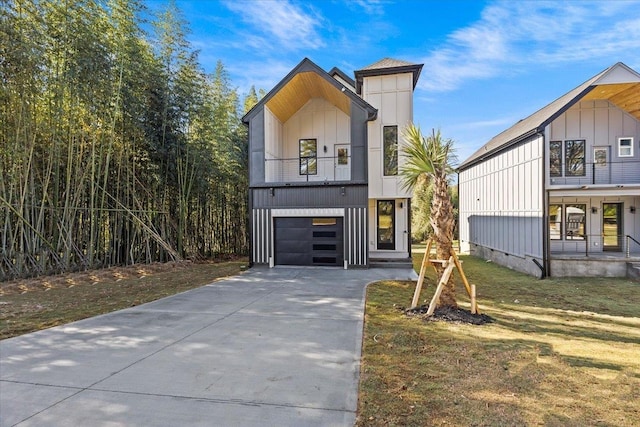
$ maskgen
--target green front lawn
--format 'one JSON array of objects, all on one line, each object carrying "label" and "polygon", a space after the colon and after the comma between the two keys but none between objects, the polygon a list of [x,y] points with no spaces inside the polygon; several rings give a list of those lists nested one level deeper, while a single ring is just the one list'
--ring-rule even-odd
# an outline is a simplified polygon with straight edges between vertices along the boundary
[{"label": "green front lawn", "polygon": [[[539,280],[473,257],[461,256],[465,272],[471,283],[476,284],[480,310],[495,319],[494,323],[481,326],[435,322],[406,317],[400,308],[411,303],[415,282],[383,281],[368,286],[358,419],[359,426],[423,426],[427,425],[494,426],[546,425],[555,426],[636,426],[640,417],[640,284],[623,279],[588,278]],[[431,269],[421,299],[428,302],[435,289],[435,278]],[[469,308],[468,298],[460,284],[458,292],[461,307]],[[414,263],[419,266],[422,254],[414,251]]]}]

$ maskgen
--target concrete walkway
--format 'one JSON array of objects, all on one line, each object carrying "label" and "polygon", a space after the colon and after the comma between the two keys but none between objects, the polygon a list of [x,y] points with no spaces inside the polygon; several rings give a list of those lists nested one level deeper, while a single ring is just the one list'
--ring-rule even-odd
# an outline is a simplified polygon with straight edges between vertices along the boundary
[{"label": "concrete walkway", "polygon": [[345,270],[331,268],[254,268],[240,275],[180,294],[137,307],[10,339],[0,341],[0,426],[352,426],[355,420],[362,332],[365,285],[373,281],[393,278],[408,279],[414,272],[393,269]]}]

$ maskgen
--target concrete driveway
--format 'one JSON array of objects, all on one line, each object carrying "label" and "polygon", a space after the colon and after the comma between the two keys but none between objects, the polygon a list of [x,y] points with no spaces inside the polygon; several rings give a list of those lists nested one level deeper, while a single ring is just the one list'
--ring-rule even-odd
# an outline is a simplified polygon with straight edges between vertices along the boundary
[{"label": "concrete driveway", "polygon": [[346,270],[331,268],[278,268],[254,268],[240,275],[180,294],[133,308],[14,338],[0,341],[0,426],[7,426],[341,426],[352,426],[355,420],[361,346],[365,285],[376,280],[415,277],[413,271],[390,269]]}]

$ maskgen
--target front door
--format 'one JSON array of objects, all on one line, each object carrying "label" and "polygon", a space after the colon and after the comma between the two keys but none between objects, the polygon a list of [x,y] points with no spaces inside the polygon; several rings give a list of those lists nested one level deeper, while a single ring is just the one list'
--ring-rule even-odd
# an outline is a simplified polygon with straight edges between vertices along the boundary
[{"label": "front door", "polygon": [[350,180],[350,144],[342,144],[340,145],[335,145],[335,181],[346,181]]},{"label": "front door", "polygon": [[395,200],[377,200],[377,250],[395,250]]},{"label": "front door", "polygon": [[622,203],[603,203],[603,214],[602,221],[603,227],[602,231],[603,239],[603,251],[622,251],[622,241],[623,229],[622,224],[623,215],[622,217],[623,208]]}]

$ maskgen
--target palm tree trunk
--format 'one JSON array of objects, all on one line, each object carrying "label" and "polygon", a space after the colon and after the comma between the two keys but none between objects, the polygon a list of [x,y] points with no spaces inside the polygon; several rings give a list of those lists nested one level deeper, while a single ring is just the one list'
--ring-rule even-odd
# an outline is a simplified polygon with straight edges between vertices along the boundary
[{"label": "palm tree trunk", "polygon": [[[453,208],[448,189],[448,182],[445,174],[436,174],[433,181],[434,191],[431,207],[431,222],[434,232],[434,239],[437,246],[437,259],[448,260],[451,254],[454,223],[454,217]],[[451,276],[442,291],[437,307],[444,307],[457,308],[455,292],[455,282]],[[440,277],[441,277],[444,271],[444,266],[436,266]]]}]

